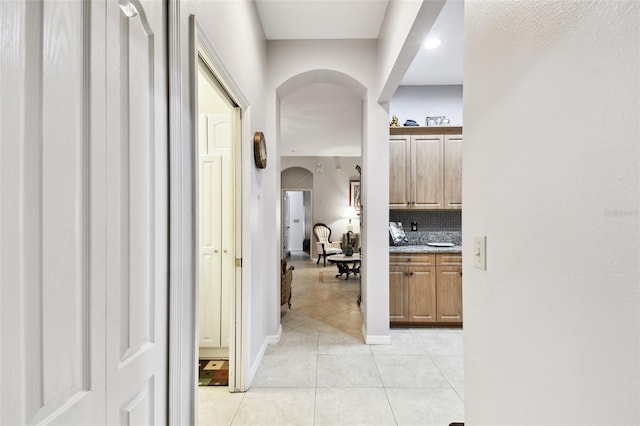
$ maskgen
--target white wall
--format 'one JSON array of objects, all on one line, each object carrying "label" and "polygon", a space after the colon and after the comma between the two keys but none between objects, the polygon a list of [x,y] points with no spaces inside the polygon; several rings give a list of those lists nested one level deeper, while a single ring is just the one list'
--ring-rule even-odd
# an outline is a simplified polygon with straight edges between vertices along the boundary
[{"label": "white wall", "polygon": [[[313,173],[312,178],[312,187],[306,189],[312,189],[312,222],[309,226],[310,230],[315,223],[326,223],[332,230],[331,241],[341,241],[343,233],[347,232],[348,219],[342,217],[345,207],[349,205],[349,181],[361,179],[354,167],[358,165],[362,166],[362,159],[358,157],[339,157],[340,171],[335,169],[336,159],[324,157],[282,157],[281,161],[282,175],[282,189],[295,189],[296,180],[300,180],[298,171],[300,167],[310,170],[315,170],[316,164],[322,164],[324,171],[320,173]],[[311,258],[317,260],[317,251],[315,245],[315,237],[311,236]],[[354,232],[359,232],[359,219],[352,219]],[[311,181],[311,179],[305,179],[305,181]]]},{"label": "white wall", "polygon": [[[193,253],[191,235],[192,224],[191,195],[193,180],[189,171],[193,155],[191,143],[192,136],[189,64],[191,53],[189,30],[189,15],[194,14],[221,61],[226,74],[231,76],[235,85],[248,104],[243,116],[242,138],[243,147],[251,147],[254,131],[264,131],[267,141],[273,140],[274,135],[266,130],[265,122],[264,83],[266,68],[266,43],[253,2],[215,2],[184,0],[179,2],[180,10],[179,32],[182,82],[180,103],[183,107],[182,126],[182,152],[171,154],[175,161],[181,161],[180,169],[184,170],[183,186],[180,190],[182,212],[179,224],[184,237],[182,241],[172,241],[172,245],[182,245],[181,249],[175,251],[180,254],[172,258],[172,274],[181,276],[184,287],[181,297],[187,302],[193,299],[192,288],[188,287],[193,280]],[[268,242],[278,240],[277,230],[270,226],[279,196],[264,196],[271,193],[276,171],[273,160],[272,146],[268,142],[267,147],[271,162],[264,171],[254,168],[252,149],[243,149],[241,154],[243,205],[242,220],[244,232],[242,237],[243,277],[243,291],[249,305],[243,314],[250,333],[243,334],[243,342],[248,356],[243,359],[243,370],[254,372],[268,337],[277,333],[277,328],[269,327],[266,318],[269,305],[280,306],[276,299],[279,283],[275,278],[275,272],[279,267],[279,253],[274,251]],[[183,398],[193,400],[193,391],[186,391],[195,388],[192,377],[184,375]],[[181,320],[184,335],[188,336],[196,326],[186,314]],[[195,420],[186,411],[177,423],[194,424]],[[188,362],[191,371],[192,358],[184,355],[185,369]],[[196,346],[185,341],[185,346],[189,351]],[[263,235],[258,239],[252,237],[256,235]]]},{"label": "white wall", "polygon": [[408,119],[413,119],[421,126],[426,126],[426,116],[445,116],[450,119],[450,125],[462,125],[463,109],[463,85],[443,85],[439,86],[399,86],[389,102],[389,123],[393,115],[397,116],[401,125]]},{"label": "white wall", "polygon": [[[309,170],[303,167],[286,166],[281,173],[281,185],[282,189],[297,190],[309,190],[313,189],[313,173]],[[281,162],[281,168],[283,167]]]},{"label": "white wall", "polygon": [[304,236],[310,240],[311,240],[311,235],[313,223],[312,204],[312,195],[310,191],[305,191],[303,194],[303,201],[305,208],[305,223]]},{"label": "white wall", "polygon": [[292,156],[360,156],[362,140],[362,99],[350,89],[334,83],[318,82],[301,87],[280,100],[281,115],[280,148],[281,155]]},{"label": "white wall", "polygon": [[[473,0],[465,4],[465,134],[463,182],[463,238],[465,329],[465,423],[471,425],[640,425],[639,204],[640,76],[640,3],[613,0],[604,2],[562,1],[492,2]],[[471,238],[475,235],[487,235],[487,272],[472,268]]]}]

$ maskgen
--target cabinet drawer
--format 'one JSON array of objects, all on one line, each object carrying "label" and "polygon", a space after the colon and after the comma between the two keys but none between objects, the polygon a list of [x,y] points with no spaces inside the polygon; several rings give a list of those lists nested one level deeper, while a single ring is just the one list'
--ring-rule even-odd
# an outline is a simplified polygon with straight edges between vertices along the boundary
[{"label": "cabinet drawer", "polygon": [[409,266],[413,265],[422,266],[435,266],[436,262],[436,258],[435,254],[396,254],[390,254],[390,265],[400,265]]},{"label": "cabinet drawer", "polygon": [[436,263],[438,266],[457,265],[462,265],[462,257],[461,253],[443,253],[436,255]]}]

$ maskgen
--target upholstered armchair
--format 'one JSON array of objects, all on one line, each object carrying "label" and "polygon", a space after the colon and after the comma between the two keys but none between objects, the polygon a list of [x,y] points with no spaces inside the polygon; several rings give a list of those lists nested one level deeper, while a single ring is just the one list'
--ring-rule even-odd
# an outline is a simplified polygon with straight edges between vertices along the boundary
[{"label": "upholstered armchair", "polygon": [[295,268],[292,266],[287,267],[287,262],[284,258],[281,261],[281,305],[288,304],[289,309],[291,308],[292,282],[293,277],[292,272]]},{"label": "upholstered armchair", "polygon": [[314,225],[313,230],[317,240],[316,244],[318,255],[317,264],[319,264],[320,259],[323,258],[323,266],[326,266],[326,258],[329,256],[342,253],[342,243],[338,241],[334,242],[331,242],[331,229],[326,225],[322,223],[318,223]]}]

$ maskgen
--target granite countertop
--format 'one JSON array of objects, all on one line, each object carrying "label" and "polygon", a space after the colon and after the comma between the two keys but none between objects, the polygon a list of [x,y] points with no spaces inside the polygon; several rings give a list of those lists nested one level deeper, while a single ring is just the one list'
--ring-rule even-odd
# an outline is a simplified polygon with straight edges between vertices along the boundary
[{"label": "granite countertop", "polygon": [[400,246],[389,246],[389,252],[393,254],[396,253],[402,254],[407,253],[407,254],[414,253],[461,253],[462,249],[460,245],[455,245],[451,247],[436,247],[425,245],[404,245]]},{"label": "granite countertop", "polygon": [[[461,253],[461,247],[462,237],[460,231],[418,231],[406,233],[406,243],[399,245],[390,245],[389,249],[390,253]],[[428,246],[427,243],[439,243],[454,243],[453,247],[438,247]]]}]

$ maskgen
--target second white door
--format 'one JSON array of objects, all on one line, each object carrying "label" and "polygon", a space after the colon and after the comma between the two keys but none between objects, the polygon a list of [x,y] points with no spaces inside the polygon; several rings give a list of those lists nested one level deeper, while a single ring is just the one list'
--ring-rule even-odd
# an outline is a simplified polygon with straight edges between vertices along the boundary
[{"label": "second white door", "polygon": [[230,311],[232,300],[232,284],[235,279],[235,236],[232,152],[232,114],[200,115],[199,150],[199,181],[200,185],[199,230],[200,252],[199,270],[200,274],[199,293],[199,344],[201,348],[229,347]]}]

